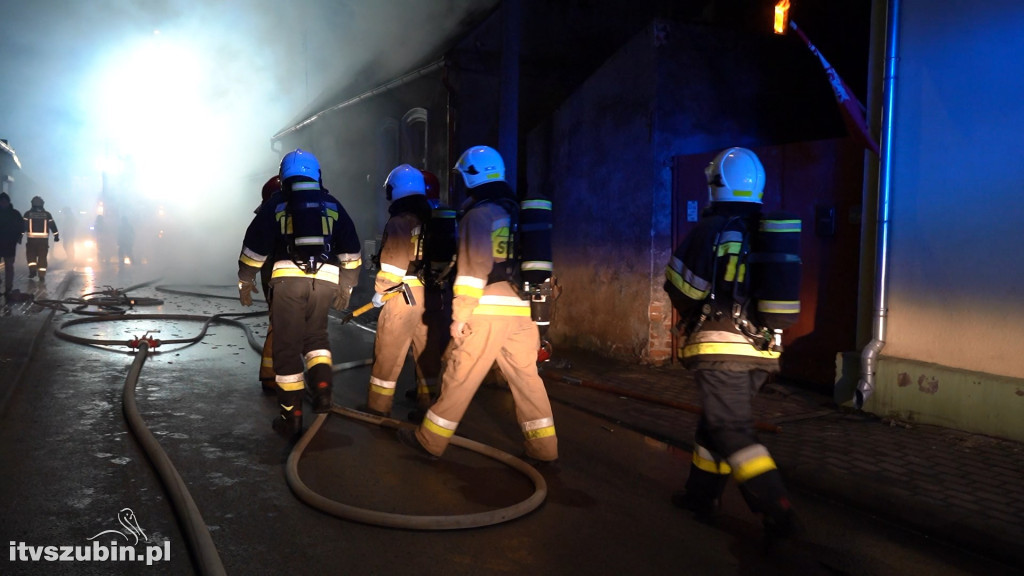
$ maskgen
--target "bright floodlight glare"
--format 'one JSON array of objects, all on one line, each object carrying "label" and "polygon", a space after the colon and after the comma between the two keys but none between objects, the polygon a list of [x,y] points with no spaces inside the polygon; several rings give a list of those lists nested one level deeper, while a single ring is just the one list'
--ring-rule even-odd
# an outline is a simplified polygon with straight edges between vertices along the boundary
[{"label": "bright floodlight glare", "polygon": [[775,5],[774,12],[774,32],[777,34],[785,34],[788,28],[790,1],[788,0],[781,0]]},{"label": "bright floodlight glare", "polygon": [[187,143],[194,140],[194,135],[203,132],[202,126],[209,126],[213,115],[204,102],[202,91],[206,83],[203,61],[194,49],[156,31],[152,36],[132,45],[125,46],[111,57],[105,71],[101,76],[97,115],[101,123],[100,132],[113,147],[100,170],[108,173],[121,172],[121,159],[130,159],[137,189],[145,195],[156,197],[170,192],[169,186],[175,179],[174,169],[186,160]]}]

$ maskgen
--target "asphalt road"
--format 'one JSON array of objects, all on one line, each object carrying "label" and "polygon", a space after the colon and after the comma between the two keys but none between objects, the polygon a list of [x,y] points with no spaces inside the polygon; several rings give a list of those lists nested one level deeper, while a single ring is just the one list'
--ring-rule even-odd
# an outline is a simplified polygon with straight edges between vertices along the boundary
[{"label": "asphalt road", "polygon": [[[724,520],[716,527],[703,525],[667,503],[670,493],[683,483],[690,455],[558,402],[554,405],[561,455],[557,469],[543,471],[548,496],[540,507],[520,518],[481,528],[429,531],[381,527],[335,517],[301,502],[289,487],[283,470],[292,446],[269,429],[277,408],[273,399],[262,394],[256,376],[259,359],[238,327],[217,324],[197,344],[159,347],[143,365],[136,392],[140,412],[188,487],[228,574],[773,574],[1008,574],[1006,568],[917,536],[850,509],[799,494],[793,496],[809,531],[804,544],[766,554],[757,521],[732,486],[726,495]],[[164,487],[126,424],[122,411],[122,393],[133,357],[126,349],[88,346],[56,338],[52,330],[77,314],[56,314],[21,382],[9,398],[0,430],[0,536],[9,543],[0,574],[198,574]],[[303,481],[322,496],[358,508],[405,515],[463,515],[497,510],[529,498],[535,488],[527,477],[501,463],[454,446],[439,463],[424,462],[396,441],[390,428],[332,414],[310,443],[297,467]],[[458,433],[513,455],[520,452],[520,439],[508,390],[492,383],[480,389]],[[170,553],[147,566],[144,561],[32,561],[28,547],[53,546],[85,547],[110,539],[142,551],[151,546]],[[196,336],[202,322],[179,320],[83,323],[66,329],[80,337],[127,340],[150,331],[163,341]],[[137,313],[204,316],[246,310],[230,300],[143,290],[137,294],[165,300]],[[373,332],[332,321],[332,345],[336,364],[370,357]],[[352,409],[363,402],[369,368],[359,367],[336,374],[335,403]],[[401,419],[412,406],[402,393],[412,385],[408,369],[401,379],[394,414]],[[138,532],[123,529],[117,515],[127,507],[135,514]],[[72,280],[70,295],[107,282],[81,277]],[[226,282],[223,288],[192,287],[196,291],[230,297],[234,291]],[[266,318],[246,319],[261,339]],[[150,279],[140,276],[121,279],[128,285]]]}]

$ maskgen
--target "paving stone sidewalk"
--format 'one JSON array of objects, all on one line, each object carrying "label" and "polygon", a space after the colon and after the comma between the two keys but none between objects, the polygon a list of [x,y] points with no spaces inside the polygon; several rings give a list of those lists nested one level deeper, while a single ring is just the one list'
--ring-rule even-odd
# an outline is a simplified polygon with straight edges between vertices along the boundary
[{"label": "paving stone sidewalk", "polygon": [[[769,448],[791,488],[810,492],[854,507],[924,534],[1024,570],[1024,444],[939,427],[889,420],[835,405],[831,397],[781,382],[770,383],[753,402],[760,439]],[[691,374],[679,366],[653,367],[624,363],[579,350],[562,350],[541,369],[552,399],[595,413],[672,447],[691,451],[693,431],[698,418],[699,400]]]}]

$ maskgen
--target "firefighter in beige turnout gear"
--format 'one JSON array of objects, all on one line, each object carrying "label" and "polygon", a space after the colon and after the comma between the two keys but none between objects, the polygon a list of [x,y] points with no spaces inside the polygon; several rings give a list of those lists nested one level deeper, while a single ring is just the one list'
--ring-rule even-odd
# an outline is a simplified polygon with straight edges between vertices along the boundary
[{"label": "firefighter in beige turnout gear", "polygon": [[404,444],[433,457],[442,456],[478,388],[495,362],[508,382],[515,405],[516,416],[525,440],[524,458],[535,463],[552,462],[558,459],[557,440],[550,401],[536,365],[540,340],[538,328],[531,319],[529,301],[521,299],[503,271],[509,255],[510,228],[519,208],[513,192],[506,183],[504,162],[498,152],[488,146],[476,146],[464,151],[455,168],[461,174],[470,195],[470,203],[460,222],[451,332],[452,339],[446,351],[440,396],[415,430],[400,430],[397,437]]},{"label": "firefighter in beige turnout gear", "polygon": [[[430,330],[440,328],[430,325],[425,315],[427,299],[424,284],[417,275],[424,264],[423,227],[430,217],[432,208],[426,196],[425,178],[421,171],[407,164],[402,164],[391,171],[384,185],[386,197],[391,203],[389,209],[390,217],[385,226],[379,260],[380,269],[376,276],[373,304],[383,308],[378,318],[374,354],[367,399],[367,408],[372,413],[388,416],[392,409],[397,382],[411,346],[416,375],[416,396],[418,409],[425,410],[436,396],[437,381],[441,366],[441,352],[438,338],[428,338]],[[384,293],[403,283],[407,285],[413,297],[411,305],[405,298],[395,297],[384,300]]]}]

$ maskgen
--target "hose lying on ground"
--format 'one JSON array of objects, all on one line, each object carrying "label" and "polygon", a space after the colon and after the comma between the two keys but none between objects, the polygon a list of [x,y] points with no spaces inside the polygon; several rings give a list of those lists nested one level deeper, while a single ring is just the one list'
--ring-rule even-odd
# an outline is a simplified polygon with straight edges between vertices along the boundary
[{"label": "hose lying on ground", "polygon": [[[454,436],[451,443],[501,462],[526,475],[533,483],[535,490],[529,498],[511,506],[491,511],[463,515],[433,516],[404,515],[358,508],[323,497],[309,489],[298,474],[298,464],[303,452],[326,420],[326,415],[320,415],[293,448],[286,463],[286,479],[296,496],[309,505],[336,517],[379,526],[417,530],[446,530],[487,526],[518,518],[536,509],[546,498],[547,488],[543,477],[530,465],[507,453],[460,436]],[[54,333],[59,337],[69,341],[92,346],[126,346],[139,350],[133,369],[135,382],[151,347],[171,345],[189,346],[200,341],[212,323],[227,323],[243,329],[253,350],[261,353],[262,347],[246,324],[227,317],[241,318],[265,315],[265,311],[247,313],[229,313],[210,316],[174,314],[124,314],[75,319],[64,322]],[[158,341],[146,336],[129,340],[118,340],[87,338],[68,334],[64,328],[90,322],[133,321],[140,320],[203,321],[202,329],[195,337]],[[187,527],[197,524],[198,509],[193,517],[191,510],[194,505],[183,484],[177,485],[181,480],[162,449],[152,459],[162,461],[157,470],[168,488],[185,493],[178,497],[184,501],[179,516],[183,525]],[[341,416],[369,423],[395,428],[409,425],[393,419],[380,417],[341,407],[333,407],[332,412]],[[199,560],[210,553],[204,549],[208,535],[195,534],[189,537],[190,546],[197,546],[193,552]],[[372,359],[363,359],[333,365],[333,373],[373,363]],[[138,425],[150,436],[139,416]],[[126,394],[125,409],[128,415],[128,398]],[[137,413],[132,395],[132,412]],[[161,467],[170,467],[169,471],[160,471]]]}]

